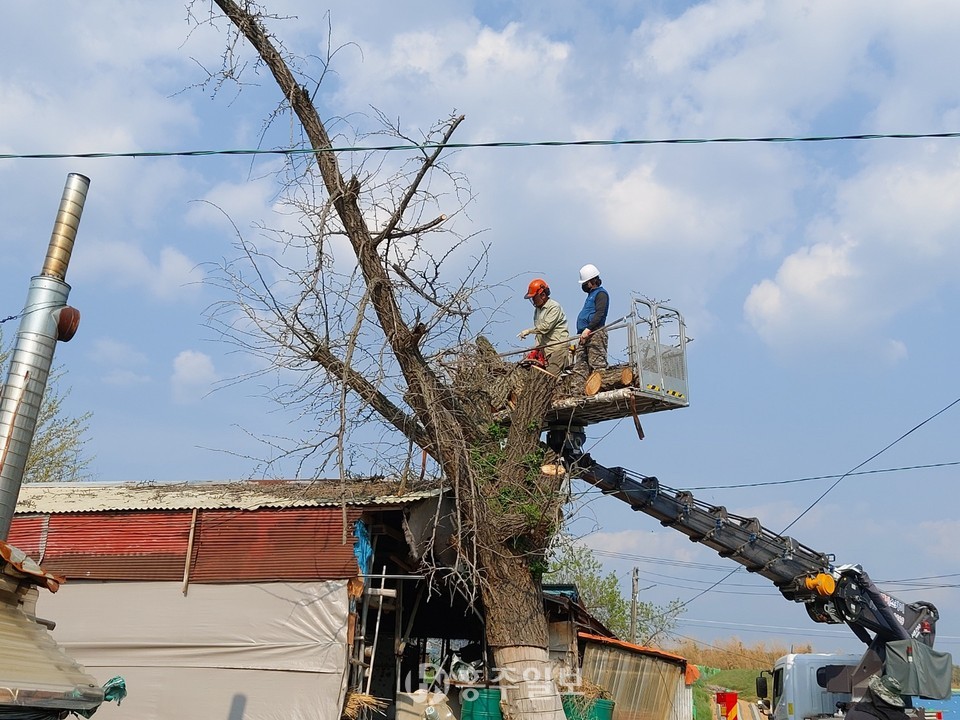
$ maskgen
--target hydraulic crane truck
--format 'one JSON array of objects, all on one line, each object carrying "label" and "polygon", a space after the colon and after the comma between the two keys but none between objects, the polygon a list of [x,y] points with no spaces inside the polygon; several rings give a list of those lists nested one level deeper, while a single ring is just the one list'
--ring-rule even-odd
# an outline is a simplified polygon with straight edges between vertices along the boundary
[{"label": "hydraulic crane truck", "polygon": [[[933,650],[938,611],[928,602],[907,603],[879,590],[860,565],[836,565],[832,555],[821,553],[762,526],[758,519],[738,516],[698,500],[688,491],[674,490],[649,477],[618,467],[608,468],[596,462],[567,438],[592,423],[632,416],[642,440],[639,416],[688,406],[686,346],[689,341],[682,315],[676,309],[634,296],[628,314],[608,326],[608,330],[626,329],[626,371],[631,383],[600,384],[600,392],[591,392],[589,379],[582,395],[570,396],[555,402],[545,421],[548,447],[561,457],[572,474],[685,535],[771,581],[786,599],[803,604],[814,623],[846,624],[867,647],[864,655],[789,655],[777,661],[773,674],[773,695],[769,710],[774,720],[799,720],[832,715],[862,696],[872,675],[889,674],[899,681],[910,708],[914,697],[940,700],[950,696],[951,655]],[[767,697],[766,677],[758,678],[758,696]]]},{"label": "hydraulic crane truck", "polygon": [[[804,604],[810,618],[817,623],[846,624],[867,647],[863,656],[789,655],[779,660],[773,672],[773,696],[769,711],[774,720],[795,720],[832,715],[860,697],[871,675],[890,674],[900,682],[909,709],[913,707],[912,698],[944,699],[950,696],[952,660],[948,653],[933,651],[938,611],[928,602],[906,603],[877,588],[860,565],[835,565],[833,556],[821,553],[762,526],[758,519],[734,515],[721,506],[713,506],[695,499],[691,492],[666,488],[657,478],[640,476],[621,467],[607,468],[586,457],[568,459],[581,479],[689,537],[691,541],[705,545],[772,582],[786,599]],[[758,678],[757,696],[767,697],[766,677]]]}]

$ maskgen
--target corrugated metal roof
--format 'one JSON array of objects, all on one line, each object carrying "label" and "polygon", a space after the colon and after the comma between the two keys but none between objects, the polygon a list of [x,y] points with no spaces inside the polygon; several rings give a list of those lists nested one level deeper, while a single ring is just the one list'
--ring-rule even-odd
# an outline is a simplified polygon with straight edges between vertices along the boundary
[{"label": "corrugated metal roof", "polygon": [[383,480],[341,483],[336,480],[309,481],[242,481],[223,483],[126,483],[122,484],[66,483],[25,484],[21,486],[16,514],[95,512],[137,510],[252,509],[267,507],[282,508],[339,506],[344,499],[349,506],[392,506],[412,503],[438,495],[441,491],[435,487],[397,494],[399,482]]},{"label": "corrugated metal roof", "polygon": [[345,543],[342,512],[337,507],[271,508],[251,509],[204,509],[197,511],[194,522],[192,510],[136,510],[69,513],[14,517],[9,538],[15,546],[39,559],[46,569],[70,579],[165,581],[181,580],[186,569],[191,525],[196,530],[188,569],[191,582],[215,582],[284,581],[353,578],[358,572],[353,524],[364,512],[359,508],[348,508]]},{"label": "corrugated metal roof", "polygon": [[655,648],[631,643],[613,638],[598,636],[583,632],[578,633],[580,639],[595,643],[617,647],[621,649],[640,654],[654,656],[685,667],[688,663],[687,658]]},{"label": "corrugated metal roof", "polygon": [[40,717],[42,710],[48,710],[42,717],[57,717],[56,710],[96,710],[103,701],[105,693],[77,662],[64,653],[44,626],[30,617],[18,606],[15,595],[10,592],[14,587],[4,583],[5,598],[0,601],[0,703],[5,717]]}]

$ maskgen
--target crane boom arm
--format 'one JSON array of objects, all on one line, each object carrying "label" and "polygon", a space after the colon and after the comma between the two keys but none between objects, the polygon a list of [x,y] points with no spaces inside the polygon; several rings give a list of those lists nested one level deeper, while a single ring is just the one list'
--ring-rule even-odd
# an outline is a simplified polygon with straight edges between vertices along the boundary
[{"label": "crane boom arm", "polygon": [[915,637],[932,647],[938,613],[934,606],[926,602],[906,603],[879,590],[858,565],[833,566],[834,557],[814,550],[789,537],[763,528],[758,519],[733,515],[723,506],[713,506],[695,499],[692,493],[663,486],[655,477],[638,476],[621,467],[608,468],[585,456],[575,466],[580,478],[637,510],[655,518],[663,525],[684,533],[690,540],[710,547],[719,554],[770,580],[787,599],[804,604],[813,621],[832,624],[845,623],[867,645]]}]

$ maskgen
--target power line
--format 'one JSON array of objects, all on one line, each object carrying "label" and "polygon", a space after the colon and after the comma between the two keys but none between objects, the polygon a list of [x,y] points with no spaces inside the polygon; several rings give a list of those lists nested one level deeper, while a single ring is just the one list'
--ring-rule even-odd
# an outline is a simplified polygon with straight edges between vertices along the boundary
[{"label": "power line", "polygon": [[806,477],[787,480],[773,481],[727,485],[701,486],[687,487],[682,489],[693,491],[698,490],[718,490],[748,488],[793,484],[821,480],[875,474],[898,472],[912,470],[947,467],[960,465],[960,461],[950,461],[948,462],[935,463],[853,472],[848,472],[841,475],[836,474]]},{"label": "power line", "polygon": [[428,151],[440,148],[454,149],[553,147],[575,147],[712,144],[744,144],[761,143],[772,144],[878,140],[883,139],[946,139],[960,137],[960,132],[941,132],[937,133],[882,133],[809,136],[776,136],[738,137],[580,140],[506,141],[450,143],[433,143],[331,147],[318,150],[310,148],[242,149],[212,149],[169,151],[128,151],[122,152],[6,153],[0,154],[0,160],[91,159],[185,157],[237,156],[298,156],[311,155],[321,152],[345,153],[407,151]]},{"label": "power line", "polygon": [[758,632],[765,632],[774,631],[784,634],[794,634],[809,635],[814,634],[824,636],[848,638],[851,636],[846,632],[824,628],[799,628],[784,626],[743,623],[737,623],[680,617],[676,619],[677,623],[701,627],[715,627],[719,629],[747,630]]},{"label": "power line", "polygon": [[[677,560],[669,558],[631,554],[613,551],[590,549],[597,556],[633,562],[655,564],[659,567],[673,567],[691,570],[723,572],[729,575],[730,566]],[[913,590],[952,589],[960,587],[960,582],[929,582],[935,580],[943,580],[960,577],[960,573],[946,574],[896,579],[881,579],[876,582],[885,587],[897,586],[906,591]],[[694,590],[699,588],[666,582],[662,579],[675,581],[679,583],[707,584],[712,581],[647,571],[643,571],[644,579],[662,586]],[[725,587],[739,587],[758,590],[768,589],[766,585],[757,583],[725,583]],[[754,593],[728,591],[724,594],[733,594],[775,596],[776,592],[758,592]],[[627,570],[619,575],[620,580],[632,571]]]},{"label": "power line", "polygon": [[[795,524],[835,488],[845,478],[879,456],[917,430],[960,402],[960,396],[947,405],[907,431],[878,451],[839,477],[804,510],[778,534],[782,535]],[[690,598],[681,602],[678,609],[684,609],[696,600],[710,592],[724,592],[716,589],[742,568],[735,567],[707,587],[700,590]]]},{"label": "power line", "polygon": [[714,564],[677,560],[666,558],[625,553],[614,551],[591,549],[594,555],[638,562],[643,562],[654,563],[661,566],[666,565],[694,569],[720,571],[725,571],[729,569],[729,564]]},{"label": "power line", "polygon": [[958,403],[960,403],[960,396],[940,410],[919,423],[896,439],[837,479],[801,513],[780,532],[781,536],[794,525],[812,509],[846,477],[853,473],[879,456],[917,430],[951,408]]}]

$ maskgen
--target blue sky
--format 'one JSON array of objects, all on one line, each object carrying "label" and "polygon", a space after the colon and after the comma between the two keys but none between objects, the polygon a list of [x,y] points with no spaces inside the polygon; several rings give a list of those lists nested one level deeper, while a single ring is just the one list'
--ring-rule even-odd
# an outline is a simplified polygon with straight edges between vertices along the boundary
[{"label": "blue sky", "polygon": [[[672,488],[701,488],[695,495],[778,530],[790,524],[833,480],[755,486],[849,471],[958,398],[954,315],[958,299],[960,139],[916,139],[822,143],[478,149],[453,154],[450,165],[468,176],[477,198],[458,228],[490,244],[491,336],[506,349],[529,322],[530,306],[520,297],[532,276],[545,277],[570,316],[583,301],[575,275],[584,262],[598,265],[618,314],[632,291],[669,302],[685,314],[689,331],[690,408],[645,418],[646,440],[637,441],[630,421],[591,430],[591,452],[602,462],[657,476]],[[297,17],[273,28],[293,50],[323,54],[329,6],[336,55],[320,99],[323,114],[365,127],[374,106],[415,134],[454,111],[467,117],[454,139],[463,142],[777,136],[960,131],[960,91],[955,84],[960,7],[948,0],[903,3],[722,0],[711,2],[501,2],[269,3],[279,13]],[[39,271],[66,173],[82,172],[93,180],[67,281],[83,319],[75,340],[58,348],[75,412],[91,411],[92,472],[99,481],[237,480],[258,473],[252,436],[295,434],[296,422],[262,399],[260,385],[224,382],[256,369],[256,361],[224,344],[204,323],[204,311],[225,296],[209,279],[210,265],[234,256],[232,229],[209,202],[225,210],[242,233],[276,216],[276,158],[0,159],[0,318],[20,312],[30,276]],[[162,151],[286,146],[290,138],[283,121],[260,134],[278,96],[270,78],[212,96],[203,68],[216,68],[224,37],[214,26],[192,27],[182,5],[102,2],[8,3],[0,46],[0,152],[9,154]],[[953,466],[846,477],[790,530],[797,539],[844,562],[859,563],[886,589],[904,600],[929,599],[941,608],[940,647],[960,652],[960,604],[952,576],[916,590],[910,580],[960,573]],[[629,587],[630,568],[640,566],[645,600],[689,599],[723,575],[727,562],[613,500],[587,494],[577,529]],[[763,581],[740,572],[691,604],[677,631],[687,636],[814,641],[820,651],[857,647],[848,631],[816,625]],[[865,466],[869,470],[955,462],[956,408],[930,421]]]}]

